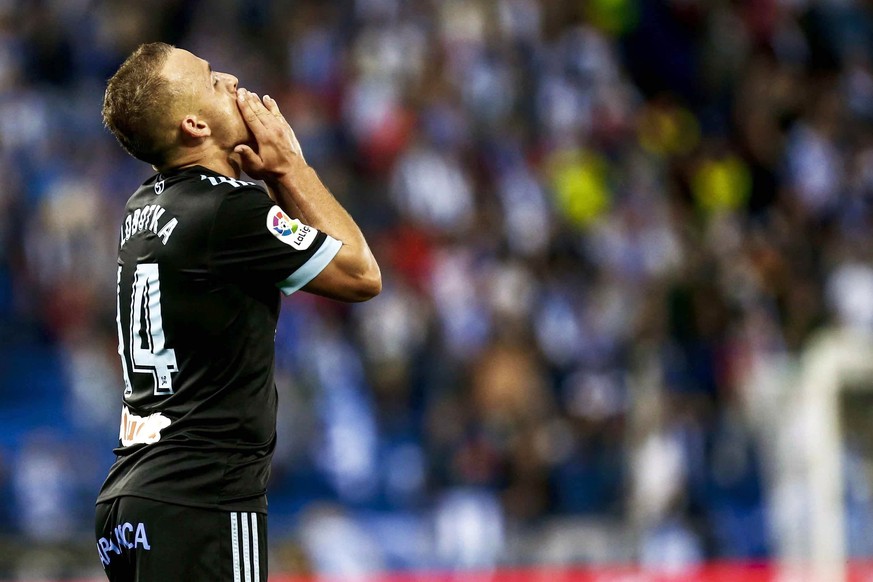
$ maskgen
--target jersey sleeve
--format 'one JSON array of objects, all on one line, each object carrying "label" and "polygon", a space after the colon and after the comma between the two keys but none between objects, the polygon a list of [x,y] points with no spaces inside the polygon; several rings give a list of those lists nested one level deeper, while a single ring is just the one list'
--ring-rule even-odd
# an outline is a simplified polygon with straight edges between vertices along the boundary
[{"label": "jersey sleeve", "polygon": [[343,244],[326,234],[291,217],[271,200],[264,191],[256,188],[236,188],[221,199],[211,233],[211,266],[221,276],[233,281],[246,282],[260,281],[276,285],[284,294],[289,295],[301,288],[314,278],[330,263]]}]

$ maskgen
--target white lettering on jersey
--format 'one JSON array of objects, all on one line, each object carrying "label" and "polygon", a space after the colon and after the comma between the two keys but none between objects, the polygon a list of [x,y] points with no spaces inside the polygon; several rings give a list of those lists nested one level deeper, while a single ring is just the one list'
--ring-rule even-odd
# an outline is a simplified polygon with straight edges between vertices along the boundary
[{"label": "white lettering on jersey", "polygon": [[153,232],[157,232],[158,226],[158,221],[161,216],[166,210],[157,205],[154,205],[154,209],[153,211],[149,228]]},{"label": "white lettering on jersey", "polygon": [[121,235],[121,245],[123,246],[131,237],[140,232],[150,231],[158,236],[164,245],[167,244],[171,235],[178,224],[178,220],[174,217],[169,217],[164,221],[160,220],[165,213],[165,209],[158,205],[148,205],[142,208],[134,210],[126,215],[122,228]]},{"label": "white lettering on jersey", "polygon": [[208,180],[212,186],[216,186],[220,184],[226,183],[231,185],[236,188],[244,185],[255,186],[255,183],[232,178],[228,178],[223,176],[215,177],[207,176],[200,174],[200,181]]},{"label": "white lettering on jersey", "polygon": [[161,430],[165,428],[171,424],[171,420],[160,413],[155,413],[144,418],[130,412],[129,407],[123,406],[119,436],[123,446],[130,446],[136,444],[151,444],[159,441],[161,437]]},{"label": "white lettering on jersey", "polygon": [[149,213],[154,209],[154,205],[147,205],[143,210],[140,215],[138,223],[138,229],[143,230],[147,222]]},{"label": "white lettering on jersey", "polygon": [[268,231],[281,241],[298,250],[305,250],[309,248],[314,240],[318,232],[316,229],[302,223],[299,220],[290,218],[280,207],[274,205],[267,214],[266,225]]},{"label": "white lettering on jersey", "polygon": [[161,238],[164,245],[166,245],[173,231],[179,222],[176,218],[172,218],[157,234]]}]

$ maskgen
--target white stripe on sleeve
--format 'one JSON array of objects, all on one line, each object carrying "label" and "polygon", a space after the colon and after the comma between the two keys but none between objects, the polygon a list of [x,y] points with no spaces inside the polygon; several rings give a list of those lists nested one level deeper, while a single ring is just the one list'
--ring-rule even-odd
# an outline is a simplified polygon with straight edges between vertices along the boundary
[{"label": "white stripe on sleeve", "polygon": [[304,286],[319,274],[330,262],[339,251],[342,246],[342,242],[327,235],[326,238],[319,249],[300,267],[286,279],[276,284],[285,295],[290,295]]}]

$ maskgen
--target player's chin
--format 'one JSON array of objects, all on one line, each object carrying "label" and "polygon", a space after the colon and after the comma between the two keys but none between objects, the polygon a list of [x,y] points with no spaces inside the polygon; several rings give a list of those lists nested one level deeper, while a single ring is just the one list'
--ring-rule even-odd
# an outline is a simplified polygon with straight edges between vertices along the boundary
[{"label": "player's chin", "polygon": [[246,132],[238,136],[233,142],[230,149],[233,150],[237,147],[235,146],[244,145],[250,147],[253,151],[257,152],[258,150],[257,142],[254,138],[253,134],[249,131]]}]

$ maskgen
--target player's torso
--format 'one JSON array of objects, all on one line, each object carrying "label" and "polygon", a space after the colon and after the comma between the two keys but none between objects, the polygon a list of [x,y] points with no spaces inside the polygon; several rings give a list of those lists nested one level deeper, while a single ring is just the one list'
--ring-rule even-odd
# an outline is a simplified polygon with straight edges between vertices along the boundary
[{"label": "player's torso", "polygon": [[273,287],[226,280],[212,269],[213,220],[222,195],[237,185],[234,181],[211,174],[191,171],[165,177],[159,176],[145,184],[129,199],[121,229],[118,265],[118,300],[117,323],[124,380],[124,413],[119,437],[124,448],[174,438],[267,443],[273,436],[275,419],[268,413],[274,398],[272,382],[273,338],[278,310],[278,292]]},{"label": "player's torso", "polygon": [[264,496],[275,439],[276,393],[273,381],[274,341],[280,293],[292,293],[304,287],[333,259],[343,243],[287,215],[263,190],[253,184],[225,177],[204,168],[188,168],[157,176],[144,183],[128,202],[119,241],[117,325],[124,383],[124,399],[117,458],[97,500],[104,501],[122,495],[135,495],[170,502],[243,511],[265,510]]}]

